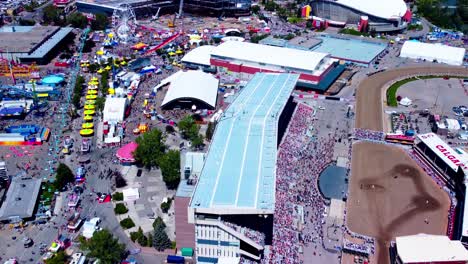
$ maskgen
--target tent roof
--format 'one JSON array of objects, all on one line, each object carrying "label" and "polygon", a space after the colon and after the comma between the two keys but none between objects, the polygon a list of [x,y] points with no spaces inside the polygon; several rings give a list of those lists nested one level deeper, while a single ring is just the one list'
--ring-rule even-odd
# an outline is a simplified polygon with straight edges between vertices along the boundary
[{"label": "tent roof", "polygon": [[416,235],[404,236],[396,238],[396,242],[398,254],[404,263],[440,262],[446,262],[461,261],[465,262],[468,261],[468,252],[464,247],[460,241],[451,241],[447,236],[439,235],[418,234]]},{"label": "tent roof", "polygon": [[126,103],[126,98],[107,97],[106,100],[103,113],[104,118],[102,119],[105,121],[121,122],[125,119],[124,118]]},{"label": "tent roof", "polygon": [[400,56],[415,59],[423,59],[431,61],[436,60],[439,62],[445,63],[451,65],[462,65],[464,60],[465,52],[464,48],[453,47],[445,45],[439,44],[424,43],[420,42],[410,41],[405,41],[401,49]]},{"label": "tent roof", "polygon": [[137,143],[133,142],[127,144],[122,147],[117,151],[116,155],[119,159],[128,160],[134,160],[133,154],[132,154],[136,149],[138,145]]},{"label": "tent roof", "polygon": [[183,98],[190,98],[197,99],[213,107],[213,109],[216,105],[217,93],[219,80],[214,77],[210,74],[199,71],[185,71],[187,72],[176,73],[178,77],[171,80],[170,86],[164,99],[161,106],[163,106],[175,100]]}]

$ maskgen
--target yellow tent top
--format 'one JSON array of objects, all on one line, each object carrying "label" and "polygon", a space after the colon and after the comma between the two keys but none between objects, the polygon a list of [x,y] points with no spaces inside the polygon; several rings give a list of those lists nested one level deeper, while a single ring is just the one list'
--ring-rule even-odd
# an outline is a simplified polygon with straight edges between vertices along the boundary
[{"label": "yellow tent top", "polygon": [[110,89],[109,87],[108,92],[110,95],[114,95],[115,94],[115,90],[111,88]]},{"label": "yellow tent top", "polygon": [[97,94],[97,90],[88,90],[87,93],[89,95],[93,95]]},{"label": "yellow tent top", "polygon": [[176,54],[182,54],[184,52],[182,50],[178,50],[177,49]]},{"label": "yellow tent top", "polygon": [[120,64],[121,65],[125,65],[128,64],[124,61],[121,61]]},{"label": "yellow tent top", "polygon": [[108,37],[111,38],[115,37],[114,36],[114,34],[112,33],[108,33]]},{"label": "yellow tent top", "polygon": [[86,100],[95,100],[97,97],[97,95],[88,95],[84,98],[86,98]]},{"label": "yellow tent top", "polygon": [[94,100],[86,100],[85,103],[85,105],[93,105],[97,102]]},{"label": "yellow tent top", "polygon": [[109,65],[105,67],[105,70],[109,70],[112,69],[111,66],[109,66]]},{"label": "yellow tent top", "polygon": [[99,50],[95,53],[98,55],[104,55],[104,51],[103,50]]},{"label": "yellow tent top", "polygon": [[89,110],[94,110],[95,108],[95,106],[93,105],[86,105],[85,104],[84,109]]},{"label": "yellow tent top", "polygon": [[170,52],[168,53],[170,56],[174,56],[176,54],[174,52]]},{"label": "yellow tent top", "polygon": [[89,115],[85,115],[83,119],[86,121],[92,121],[93,119],[93,117]]},{"label": "yellow tent top", "polygon": [[80,135],[83,136],[89,136],[93,135],[94,132],[93,129],[84,129],[80,130]]},{"label": "yellow tent top", "polygon": [[94,125],[95,124],[91,123],[86,122],[88,123],[83,123],[82,126],[83,129],[90,129],[94,127]]},{"label": "yellow tent top", "polygon": [[98,81],[98,78],[97,77],[93,77],[92,76],[91,81]]},{"label": "yellow tent top", "polygon": [[95,113],[95,111],[93,110],[85,110],[84,113],[86,115],[94,115]]},{"label": "yellow tent top", "polygon": [[97,70],[97,73],[102,73],[104,70],[101,68]]},{"label": "yellow tent top", "polygon": [[37,97],[44,98],[49,96],[49,94],[47,93],[39,93],[38,92]]}]

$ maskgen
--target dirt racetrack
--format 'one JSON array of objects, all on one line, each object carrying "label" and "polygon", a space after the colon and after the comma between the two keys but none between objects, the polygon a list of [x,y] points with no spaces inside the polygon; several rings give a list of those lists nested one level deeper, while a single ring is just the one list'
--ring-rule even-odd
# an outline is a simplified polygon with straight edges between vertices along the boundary
[{"label": "dirt racetrack", "polygon": [[418,75],[418,76],[427,75],[457,75],[468,76],[468,68],[447,66],[433,64],[435,66],[428,66],[408,67],[389,70],[371,76],[361,82],[356,92],[356,120],[355,127],[358,128],[368,129],[378,131],[383,131],[383,100],[382,96],[385,96],[384,86],[392,80],[407,76],[407,77]]},{"label": "dirt racetrack", "polygon": [[401,148],[389,145],[367,142],[358,142],[353,145],[352,154],[352,174],[349,186],[349,197],[347,203],[347,223],[349,230],[376,238],[377,242],[377,263],[382,264],[389,263],[388,247],[390,241],[397,236],[421,233],[436,234],[445,234],[447,227],[447,214],[450,204],[449,196],[433,182]]}]

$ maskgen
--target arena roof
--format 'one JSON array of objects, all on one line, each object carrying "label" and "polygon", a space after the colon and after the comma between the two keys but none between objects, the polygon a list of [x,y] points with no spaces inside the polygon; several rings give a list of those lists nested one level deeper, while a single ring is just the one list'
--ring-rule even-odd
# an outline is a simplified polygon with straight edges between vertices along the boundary
[{"label": "arena roof", "polygon": [[403,263],[420,263],[449,262],[455,262],[457,261],[464,262],[468,261],[468,252],[464,247],[460,241],[451,241],[447,236],[439,235],[418,234],[409,236],[396,237],[396,242],[398,254]]},{"label": "arena roof", "polygon": [[177,73],[178,77],[171,80],[169,88],[163,101],[161,106],[163,106],[175,100],[186,98],[192,98],[197,99],[209,105],[214,108],[216,107],[217,93],[219,80],[212,75],[201,71],[188,71]]},{"label": "arena roof", "polygon": [[257,73],[246,86],[226,111],[217,125],[203,169],[191,201],[191,207],[200,212],[223,214],[240,214],[273,213],[275,204],[275,192],[278,119],[300,76],[296,74]]},{"label": "arena roof", "polygon": [[402,0],[379,1],[377,0],[336,0],[336,3],[349,7],[370,15],[386,19],[389,19],[397,17],[403,17],[408,9],[405,2]]},{"label": "arena roof", "polygon": [[464,159],[456,151],[443,141],[440,137],[433,133],[428,133],[424,134],[418,134],[418,138],[428,147],[442,160],[451,168],[456,172],[459,166],[466,170],[467,165],[464,163]]},{"label": "arena roof", "polygon": [[424,59],[430,61],[438,60],[437,62],[447,63],[446,64],[459,66],[463,64],[465,53],[465,49],[463,48],[453,47],[441,44],[437,44],[425,43],[414,41],[405,41],[401,49],[400,54],[401,57],[416,59]]},{"label": "arena roof", "polygon": [[188,63],[207,66],[210,66],[210,59],[211,53],[215,46],[208,45],[204,45],[196,48],[187,53],[182,59],[181,61],[184,63]]},{"label": "arena roof", "polygon": [[4,201],[0,210],[0,220],[7,220],[13,218],[27,218],[32,217],[39,192],[41,184],[41,179],[31,179],[33,178],[25,179],[17,178],[13,179],[7,192],[5,201]]},{"label": "arena roof", "polygon": [[246,42],[232,41],[227,41],[214,48],[211,54],[212,56],[216,56],[221,58],[230,58],[235,60],[255,62],[262,64],[272,65],[286,67],[291,69],[295,69],[311,71],[317,70],[317,68],[328,55],[329,54],[302,50],[264,45]]}]

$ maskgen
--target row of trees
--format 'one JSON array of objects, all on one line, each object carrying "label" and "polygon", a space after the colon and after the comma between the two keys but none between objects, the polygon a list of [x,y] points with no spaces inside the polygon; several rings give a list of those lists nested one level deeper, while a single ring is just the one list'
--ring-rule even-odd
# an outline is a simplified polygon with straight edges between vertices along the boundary
[{"label": "row of trees", "polygon": [[171,150],[167,150],[162,132],[157,129],[152,129],[152,130],[139,136],[136,140],[138,146],[134,153],[134,156],[137,162],[148,168],[156,167],[161,169],[164,182],[169,189],[176,189],[180,181],[180,155],[179,151]]},{"label": "row of trees", "polygon": [[197,148],[203,145],[204,144],[203,140],[203,136],[199,133],[200,126],[196,124],[195,119],[191,116],[189,115],[185,117],[178,123],[179,130],[181,134],[182,138],[189,140],[190,140],[193,147]]},{"label": "row of trees", "polygon": [[164,250],[172,247],[172,243],[169,238],[166,232],[166,226],[162,218],[158,217],[153,223],[153,232],[146,236],[140,227],[137,232],[131,232],[130,237],[133,242],[138,242],[141,246],[148,247],[153,246],[156,250],[160,251],[164,251]]},{"label": "row of trees", "polygon": [[[53,24],[59,26],[65,26],[68,24],[74,27],[83,29],[88,26],[88,20],[86,16],[81,13],[77,12],[70,14],[66,16],[65,15],[62,10],[58,8],[53,5],[47,5],[43,10],[43,22],[46,24]],[[107,27],[109,23],[108,18],[105,14],[99,13],[94,16],[94,18],[91,22],[91,30],[103,30]]]},{"label": "row of trees", "polygon": [[80,108],[80,102],[83,91],[83,85],[85,84],[85,80],[83,76],[79,75],[80,76],[77,76],[72,99],[72,103],[75,107],[76,108]]},{"label": "row of trees", "polygon": [[436,0],[420,0],[416,1],[418,13],[430,21],[437,26],[445,28],[450,28],[462,31],[465,33],[468,33],[468,0],[458,0],[456,10],[448,9],[446,1]]}]

